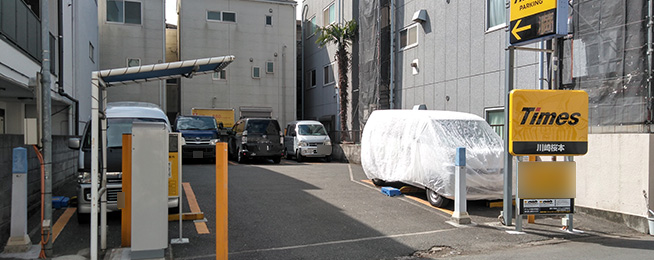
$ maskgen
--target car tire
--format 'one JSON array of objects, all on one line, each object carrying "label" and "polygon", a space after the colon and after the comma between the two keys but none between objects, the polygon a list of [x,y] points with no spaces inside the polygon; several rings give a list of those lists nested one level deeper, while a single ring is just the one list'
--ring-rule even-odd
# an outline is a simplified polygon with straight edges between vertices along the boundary
[{"label": "car tire", "polygon": [[325,162],[331,162],[332,160],[332,156],[330,155],[328,156],[327,156],[323,159],[325,159]]},{"label": "car tire", "polygon": [[80,213],[78,212],[76,213],[77,217],[78,224],[86,224],[90,223],[90,214],[88,213]]},{"label": "car tire", "polygon": [[295,154],[296,160],[297,162],[301,162],[303,161],[303,157],[300,152],[300,150],[296,150],[296,156]]},{"label": "car tire", "polygon": [[281,161],[281,156],[276,156],[278,157],[273,157],[272,159],[274,163],[275,164],[279,164]]},{"label": "car tire", "polygon": [[427,199],[432,206],[442,208],[440,207],[444,207],[449,203],[449,199],[446,198],[442,196],[430,189],[425,189],[426,191],[426,195]]},{"label": "car tire", "polygon": [[379,186],[385,186],[386,184],[387,183],[383,180],[377,178],[373,178],[372,181],[374,185]]}]

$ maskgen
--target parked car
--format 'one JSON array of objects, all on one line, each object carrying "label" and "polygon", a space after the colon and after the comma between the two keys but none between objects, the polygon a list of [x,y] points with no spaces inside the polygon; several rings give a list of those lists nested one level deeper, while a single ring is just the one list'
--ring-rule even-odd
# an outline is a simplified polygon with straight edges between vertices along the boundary
[{"label": "parked car", "polygon": [[219,136],[218,127],[215,118],[212,116],[204,116],[195,115],[191,116],[178,116],[175,121],[174,130],[181,133],[186,143],[182,147],[182,158],[207,159],[215,160],[216,153],[215,150],[215,145],[219,140]]},{"label": "parked car", "polygon": [[[164,112],[156,105],[150,103],[138,102],[116,102],[108,104],[106,109],[107,123],[107,145],[106,149],[107,155],[107,211],[118,211],[117,201],[118,193],[122,191],[122,135],[126,133],[131,133],[133,122],[157,122],[164,123],[169,131],[171,130],[169,122]],[[77,193],[78,198],[77,209],[77,216],[78,222],[82,223],[86,222],[90,219],[91,205],[91,122],[89,121],[85,127],[82,139],[78,138],[70,138],[68,144],[69,148],[74,149],[79,149]],[[169,197],[168,202],[168,208],[175,208],[179,205],[177,197]]]},{"label": "parked car", "polygon": [[427,197],[431,204],[438,207],[446,205],[453,198],[455,187],[455,156],[457,147],[466,147],[466,164],[467,200],[500,199],[503,194],[503,158],[504,152],[502,139],[482,117],[467,113],[448,111],[420,110],[377,110],[372,113],[364,128],[361,144],[361,164],[368,178],[373,180],[376,185],[383,186],[387,182],[402,182],[426,189]]},{"label": "parked car", "polygon": [[319,121],[310,121],[306,120],[304,121],[295,121],[288,124],[285,130],[284,140],[285,148],[284,154],[288,157],[286,158],[295,157],[298,162],[300,162],[306,157],[319,158],[323,158],[327,161],[331,161],[332,148],[331,141],[325,128]]},{"label": "parked car", "polygon": [[231,157],[236,159],[240,163],[244,162],[249,159],[256,158],[265,158],[272,159],[274,163],[280,163],[283,152],[283,135],[277,120],[269,118],[245,118],[236,122],[231,132],[229,144],[229,153]]}]

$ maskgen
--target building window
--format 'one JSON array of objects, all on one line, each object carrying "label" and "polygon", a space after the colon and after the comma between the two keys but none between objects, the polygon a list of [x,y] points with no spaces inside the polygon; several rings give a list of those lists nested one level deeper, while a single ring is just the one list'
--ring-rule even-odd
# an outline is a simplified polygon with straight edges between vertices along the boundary
[{"label": "building window", "polygon": [[326,85],[334,83],[334,75],[333,66],[331,63],[323,68],[323,85]]},{"label": "building window", "polygon": [[223,21],[228,22],[236,22],[236,13],[234,12],[224,12],[222,13],[223,17]]},{"label": "building window", "polygon": [[273,24],[272,20],[273,20],[272,16],[268,15],[266,15],[265,20],[265,24],[269,26],[272,26]]},{"label": "building window", "polygon": [[266,62],[266,73],[274,73],[274,63],[275,62],[270,61]]},{"label": "building window", "polygon": [[138,58],[128,58],[127,61],[127,67],[131,67],[140,66],[141,64],[141,60]]},{"label": "building window", "polygon": [[316,86],[316,71],[317,70],[313,69],[308,72],[307,71],[307,76],[306,80],[307,80],[306,84],[308,88],[312,88]]},{"label": "building window", "polygon": [[90,41],[89,44],[89,56],[90,60],[94,63],[94,47],[92,43]]},{"label": "building window", "polygon": [[333,3],[323,10],[323,26],[326,26],[336,22],[335,6],[334,3]]},{"label": "building window", "polygon": [[213,80],[226,80],[226,72],[225,70],[221,70],[217,72],[213,72],[212,77]]},{"label": "building window", "polygon": [[260,79],[260,67],[254,66],[256,67],[252,67],[252,78],[258,79],[259,77]]},{"label": "building window", "polygon": [[217,21],[221,21],[221,13],[219,12],[211,11],[207,11],[207,20]]},{"label": "building window", "polygon": [[111,22],[129,24],[141,24],[141,3],[139,2],[118,0],[107,0],[106,5],[106,21]]},{"label": "building window", "polygon": [[216,11],[207,11],[207,17],[206,19],[210,21],[215,21],[232,22],[236,22],[236,13],[234,12],[230,12],[222,11],[224,12]]},{"label": "building window", "polygon": [[305,31],[307,39],[308,38],[312,36],[316,33],[317,29],[316,21],[316,17],[314,16],[307,21],[306,32]]},{"label": "building window", "polygon": [[486,21],[487,25],[486,29],[490,31],[491,30],[495,30],[504,27],[506,22],[506,15],[505,0],[486,0]]},{"label": "building window", "polygon": [[418,45],[418,24],[415,24],[411,26],[400,31],[400,49],[406,49]]},{"label": "building window", "polygon": [[491,127],[499,136],[503,138],[504,136],[504,109],[502,108],[488,108],[486,109],[485,110],[485,118]]}]

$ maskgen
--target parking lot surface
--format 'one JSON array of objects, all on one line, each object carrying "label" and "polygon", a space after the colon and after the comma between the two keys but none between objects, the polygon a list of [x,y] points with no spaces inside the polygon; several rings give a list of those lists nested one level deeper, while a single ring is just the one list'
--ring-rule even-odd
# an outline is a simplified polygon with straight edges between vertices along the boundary
[{"label": "parking lot surface", "polygon": [[[537,217],[534,224],[524,222],[524,233],[512,234],[513,227],[503,227],[497,219],[501,208],[490,208],[487,201],[469,201],[468,208],[473,224],[468,226],[456,226],[449,222],[453,205],[442,209],[429,206],[422,192],[393,197],[386,196],[367,179],[360,165],[317,161],[299,163],[283,159],[280,165],[269,161],[256,161],[246,164],[229,163],[229,259],[414,259],[447,258],[479,259],[570,258],[615,259],[617,255],[625,259],[645,259],[654,254],[654,237],[630,230],[622,225],[584,214],[575,214],[574,222],[577,232],[568,232],[561,229],[561,220],[557,217]],[[167,251],[169,257],[176,259],[215,259],[215,168],[213,164],[202,162],[185,162],[183,173],[185,195],[184,212],[190,212],[192,207],[204,213],[205,220],[184,220],[182,237],[190,239],[190,244],[172,244]],[[79,226],[73,214],[54,242],[54,256],[63,259],[74,257],[88,257],[89,239],[89,224]],[[120,215],[110,214],[106,257],[112,256],[112,249],[120,248]],[[170,239],[179,237],[178,221],[170,221],[168,233]],[[39,232],[33,232],[39,221],[30,220],[32,242],[37,241]],[[55,217],[65,216],[66,210],[55,210]],[[3,258],[20,258],[16,256],[0,255]]]}]

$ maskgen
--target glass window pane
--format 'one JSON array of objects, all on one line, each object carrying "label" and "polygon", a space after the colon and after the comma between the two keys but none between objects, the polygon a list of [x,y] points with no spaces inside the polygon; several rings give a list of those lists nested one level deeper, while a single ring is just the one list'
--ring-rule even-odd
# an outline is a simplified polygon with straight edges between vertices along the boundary
[{"label": "glass window pane", "polygon": [[323,26],[327,26],[329,23],[329,9],[325,9],[324,11],[323,9]]},{"label": "glass window pane", "polygon": [[408,41],[407,45],[417,44],[417,26],[414,26],[408,30],[409,32]]},{"label": "glass window pane", "polygon": [[222,13],[223,17],[223,21],[230,22],[236,22],[236,13],[230,12],[224,12]]},{"label": "glass window pane", "polygon": [[220,79],[224,79],[222,80],[226,79],[226,72],[225,70],[221,70],[220,73]]},{"label": "glass window pane", "polygon": [[124,18],[123,11],[123,1],[121,0],[107,0],[106,15],[106,17],[107,21],[114,22],[118,22],[122,23]]},{"label": "glass window pane", "polygon": [[252,72],[252,77],[255,78],[260,78],[260,68],[258,67],[253,67]]},{"label": "glass window pane", "polygon": [[487,8],[488,8],[486,16],[487,16],[487,29],[500,25],[505,23],[505,19],[506,11],[504,4],[504,0],[487,0]]},{"label": "glass window pane", "polygon": [[266,16],[266,25],[272,25],[272,16]]},{"label": "glass window pane", "polygon": [[336,21],[336,17],[335,6],[333,3],[329,8],[329,22],[331,23],[335,23]]},{"label": "glass window pane", "polygon": [[267,62],[266,67],[266,72],[269,73],[273,73],[274,71],[274,63],[272,62]]},{"label": "glass window pane", "polygon": [[312,70],[311,73],[311,86],[315,86],[316,84],[316,70]]},{"label": "glass window pane", "polygon": [[407,29],[400,31],[400,48],[406,47],[407,45]]},{"label": "glass window pane", "polygon": [[125,4],[125,23],[134,24],[141,24],[141,3],[139,2],[132,2],[126,1]]},{"label": "glass window pane", "polygon": [[207,19],[210,20],[220,21],[221,19],[220,12],[208,11],[207,14]]}]

